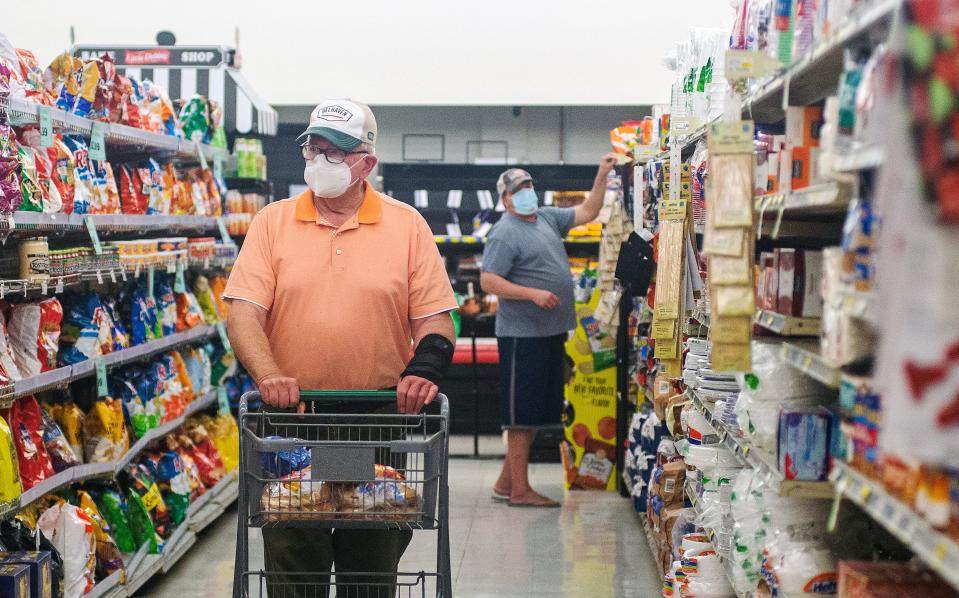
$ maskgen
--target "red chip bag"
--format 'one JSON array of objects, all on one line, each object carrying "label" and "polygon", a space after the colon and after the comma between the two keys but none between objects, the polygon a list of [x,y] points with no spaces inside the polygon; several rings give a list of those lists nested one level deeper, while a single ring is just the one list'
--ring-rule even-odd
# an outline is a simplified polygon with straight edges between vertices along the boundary
[{"label": "red chip bag", "polygon": [[225,474],[222,464],[214,461],[192,441],[189,435],[185,433],[182,433],[177,436],[177,441],[183,453],[191,458],[197,468],[202,483],[208,488],[215,486],[222,479]]},{"label": "red chip bag", "polygon": [[123,214],[146,214],[149,200],[149,196],[143,193],[143,184],[140,178],[139,169],[135,169],[123,164],[120,168],[120,188],[121,206]]},{"label": "red chip bag", "polygon": [[73,171],[75,166],[73,154],[63,142],[61,137],[57,136],[53,146],[47,148],[47,154],[52,166],[52,180],[60,195],[63,205],[62,212],[73,213],[74,187]]},{"label": "red chip bag", "polygon": [[17,450],[18,462],[23,490],[26,491],[54,474],[54,469],[44,444],[42,430],[42,418],[39,405],[33,396],[27,396],[17,399],[9,409],[4,410],[0,413],[10,426]]}]

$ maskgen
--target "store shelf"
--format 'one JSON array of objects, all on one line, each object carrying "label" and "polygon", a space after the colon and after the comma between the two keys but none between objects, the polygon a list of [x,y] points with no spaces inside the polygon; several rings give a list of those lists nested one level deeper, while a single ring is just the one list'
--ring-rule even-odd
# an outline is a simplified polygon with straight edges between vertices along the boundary
[{"label": "store shelf", "polygon": [[[151,157],[162,159],[198,160],[201,150],[208,163],[216,161],[228,162],[231,156],[226,149],[193,142],[116,123],[104,123],[105,130],[104,137],[107,161],[134,160],[140,158]],[[0,97],[0,112],[6,112],[11,124],[18,126],[39,124],[38,104],[16,98]],[[89,139],[92,133],[94,121],[51,107],[50,111],[53,128],[58,133],[82,136]]]},{"label": "store shelf", "polygon": [[838,389],[840,373],[839,366],[822,357],[819,351],[819,345],[817,341],[807,342],[787,342],[783,344],[781,351],[782,358],[790,365],[829,387]]},{"label": "store shelf", "polygon": [[814,185],[786,193],[764,195],[755,197],[755,210],[769,219],[770,215],[778,218],[778,212],[782,212],[784,218],[800,215],[819,215],[844,214],[848,209],[849,203],[853,195],[851,185],[835,182]]},{"label": "store shelf", "polygon": [[[438,245],[476,245],[480,246],[485,245],[486,237],[467,236],[455,237],[443,235],[438,235],[434,237],[435,241]],[[581,237],[567,237],[564,241],[567,245],[580,246],[598,246],[600,239],[596,237],[583,238]]]},{"label": "store shelf", "polygon": [[838,462],[834,465],[832,480],[838,494],[855,503],[873,519],[888,530],[955,589],[959,589],[959,545],[954,541],[936,529],[907,505],[887,492],[881,483],[870,480],[844,463]]},{"label": "store shelf", "polygon": [[[140,360],[151,355],[169,350],[180,345],[209,339],[217,335],[218,331],[215,327],[202,325],[192,329],[103,356],[105,364],[111,367]],[[16,381],[11,385],[0,389],[0,393],[7,391],[9,400],[22,396],[33,394],[42,390],[64,385],[81,378],[94,375],[95,371],[93,360],[87,360],[76,364],[59,368]]]},{"label": "store shelf", "polygon": [[[736,593],[737,598],[753,598],[753,593],[746,591],[738,591],[735,586],[731,560],[716,549],[716,553],[722,564],[728,580]],[[684,490],[687,497],[697,515],[701,514],[701,509],[700,498],[695,492],[687,478],[684,486]],[[714,530],[707,528],[703,528],[710,541],[715,547],[717,535]]]},{"label": "store shelf", "polygon": [[854,317],[872,324],[877,327],[879,326],[879,319],[875,297],[873,293],[869,292],[854,292],[845,293],[841,299],[841,307],[844,312]]},{"label": "store shelf", "polygon": [[42,497],[74,483],[102,477],[111,477],[123,469],[143,451],[152,442],[166,435],[183,424],[188,417],[212,405],[216,400],[215,392],[210,391],[197,398],[186,407],[183,415],[159,427],[152,430],[130,447],[122,459],[115,461],[79,465],[58,473],[34,486],[22,494],[17,505],[10,510],[17,510],[30,504]]},{"label": "store shelf", "polygon": [[884,158],[884,154],[882,148],[877,146],[867,146],[854,149],[844,155],[839,157],[834,167],[837,172],[855,172],[878,168],[882,165]]},{"label": "store shelf", "polygon": [[743,104],[743,117],[762,123],[780,122],[784,117],[783,105],[802,106],[816,102],[834,92],[844,67],[844,50],[863,40],[868,40],[879,32],[887,29],[895,9],[903,4],[903,0],[876,0],[862,3],[862,7],[854,11],[846,21],[840,24],[805,56],[760,86],[746,98]]},{"label": "store shelf", "polygon": [[170,233],[196,231],[210,231],[217,228],[217,217],[211,216],[181,215],[162,215],[100,214],[93,215],[56,213],[50,214],[18,211],[11,214],[5,214],[0,217],[0,231],[23,232],[47,232],[51,233],[62,232],[81,231],[86,229],[86,219],[89,218],[98,232],[104,233],[125,232],[159,232]]},{"label": "store shelf", "polygon": [[117,571],[106,578],[97,583],[90,592],[84,595],[84,598],[113,598],[119,596],[126,596],[120,583],[123,573],[122,571]]},{"label": "store shelf", "polygon": [[817,318],[805,318],[793,317],[766,310],[757,310],[753,320],[755,324],[771,332],[784,336],[819,336],[821,329],[821,320]]},{"label": "store shelf", "polygon": [[829,498],[834,495],[829,482],[818,482],[785,480],[783,475],[780,471],[775,457],[758,447],[753,446],[748,440],[741,438],[739,430],[728,428],[725,423],[715,417],[711,405],[704,401],[692,388],[688,388],[687,393],[696,407],[719,434],[720,443],[734,453],[742,463],[767,476],[771,488],[781,496],[800,498]]}]

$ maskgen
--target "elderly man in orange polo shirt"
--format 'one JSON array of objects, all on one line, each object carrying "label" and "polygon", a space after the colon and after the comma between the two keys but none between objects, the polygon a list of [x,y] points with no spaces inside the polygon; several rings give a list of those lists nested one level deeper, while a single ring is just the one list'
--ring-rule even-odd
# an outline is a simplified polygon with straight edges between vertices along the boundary
[{"label": "elderly man in orange polo shirt", "polygon": [[[229,338],[241,362],[255,379],[265,404],[273,408],[305,410],[299,396],[300,389],[374,390],[396,387],[398,413],[416,414],[437,396],[439,381],[452,361],[455,335],[449,312],[458,307],[449,280],[428,225],[416,210],[378,192],[365,180],[375,167],[376,120],[367,106],[351,100],[330,100],[317,106],[303,135],[304,178],[309,188],[299,196],[270,204],[255,217],[232,272],[225,294],[230,301]],[[263,529],[265,560],[273,581],[281,583],[296,579],[281,574],[326,571],[394,573],[412,535],[410,531],[332,530]]]}]

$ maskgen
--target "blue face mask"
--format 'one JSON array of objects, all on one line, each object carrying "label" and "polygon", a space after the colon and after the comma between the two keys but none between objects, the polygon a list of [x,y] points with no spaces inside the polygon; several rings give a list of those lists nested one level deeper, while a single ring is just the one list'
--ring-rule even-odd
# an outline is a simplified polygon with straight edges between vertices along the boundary
[{"label": "blue face mask", "polygon": [[513,209],[518,214],[526,216],[535,214],[538,208],[538,197],[533,189],[527,188],[516,192],[512,197]]}]

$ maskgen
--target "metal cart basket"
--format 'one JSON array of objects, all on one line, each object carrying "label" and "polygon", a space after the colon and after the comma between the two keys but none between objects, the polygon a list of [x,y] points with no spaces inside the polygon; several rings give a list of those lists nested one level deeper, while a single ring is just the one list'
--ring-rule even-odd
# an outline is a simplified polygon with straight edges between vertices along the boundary
[{"label": "metal cart basket", "polygon": [[[248,410],[248,405],[260,396],[256,391],[242,396],[239,408],[240,434],[240,476],[234,598],[429,598],[452,597],[448,519],[449,503],[448,475],[449,401],[442,393],[418,415],[396,415],[394,391],[301,391],[301,400],[307,403],[307,414]],[[250,529],[271,527],[391,530],[433,530],[438,533],[436,571],[405,573],[293,573],[250,569]],[[309,542],[309,530],[303,529],[304,542]]]}]

